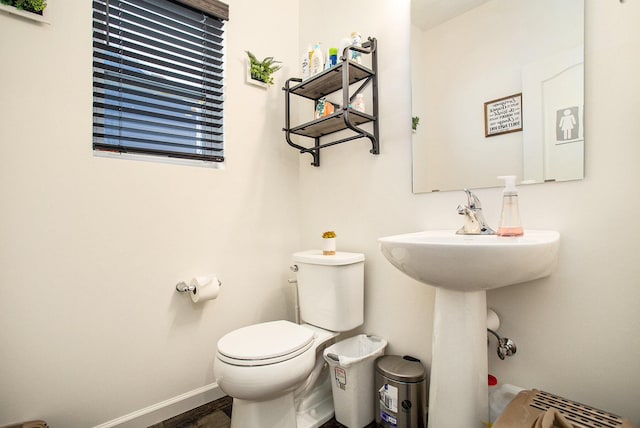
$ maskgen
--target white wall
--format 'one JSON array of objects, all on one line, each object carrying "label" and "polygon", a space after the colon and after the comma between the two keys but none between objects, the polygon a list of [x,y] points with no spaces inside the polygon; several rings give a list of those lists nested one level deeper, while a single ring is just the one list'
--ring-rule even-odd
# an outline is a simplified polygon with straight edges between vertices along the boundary
[{"label": "white wall", "polygon": [[[87,428],[214,384],[212,365],[216,342],[223,334],[240,325],[285,317],[293,320],[290,287],[286,282],[291,251],[299,249],[297,154],[284,144],[281,128],[284,122],[282,82],[297,58],[298,4],[292,0],[265,2],[230,0],[227,55],[226,125],[227,155],[226,170],[220,170],[94,157],[92,152],[91,1],[51,1],[45,15],[52,25],[41,25],[0,12],[0,323],[0,425],[35,418],[45,418],[53,428]],[[207,272],[217,272],[224,284],[219,299],[197,307],[174,289],[176,283]],[[286,64],[276,75],[276,84],[267,90],[244,84],[246,49],[261,57],[272,55]],[[274,31],[268,22],[284,22]]]},{"label": "white wall", "polygon": [[[487,293],[489,303],[502,317],[501,333],[513,338],[518,344],[518,354],[502,363],[490,349],[490,370],[501,382],[538,388],[623,415],[640,424],[637,390],[640,386],[640,290],[636,243],[640,233],[635,226],[640,199],[637,192],[640,125],[637,117],[640,112],[640,60],[636,53],[640,51],[640,5],[636,2],[586,2],[586,178],[582,181],[521,187],[521,214],[526,228],[558,229],[563,237],[558,270],[550,278]],[[369,155],[366,142],[352,142],[324,150],[321,168],[311,168],[306,157],[300,157],[302,245],[315,246],[322,230],[332,229],[337,231],[339,249],[366,253],[366,284],[365,331],[389,339],[389,354],[412,354],[429,363],[434,290],[405,277],[384,260],[377,247],[376,237],[431,228],[458,228],[461,222],[454,208],[463,201],[462,191],[419,195],[411,194],[410,86],[408,2],[360,1],[319,3],[303,0],[301,4],[300,43],[357,30],[378,37],[380,51],[381,155]],[[488,221],[497,223],[502,192],[497,189],[478,190]],[[359,13],[366,10],[366,18]]]}]

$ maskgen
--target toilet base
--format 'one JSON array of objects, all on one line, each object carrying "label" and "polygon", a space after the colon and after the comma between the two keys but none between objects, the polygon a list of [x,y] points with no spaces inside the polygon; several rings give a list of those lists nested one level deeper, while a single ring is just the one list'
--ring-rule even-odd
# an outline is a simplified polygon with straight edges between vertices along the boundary
[{"label": "toilet base", "polygon": [[319,380],[317,386],[311,391],[299,402],[296,416],[297,424],[297,428],[318,428],[334,416],[334,409],[332,392],[331,387],[331,380],[327,369],[323,366],[321,377],[322,381]]},{"label": "toilet base", "polygon": [[275,427],[284,428],[297,428],[296,415],[294,409],[293,393],[289,393],[274,399],[263,401],[251,401],[234,398],[233,402],[231,422],[231,428],[271,428]]},{"label": "toilet base", "polygon": [[[267,382],[269,388],[262,382],[263,389],[270,393],[262,395],[275,398],[260,400],[261,394],[249,394],[250,388],[245,384],[256,381],[252,376],[252,366],[234,370],[236,366],[224,364],[218,358],[213,365],[220,364],[218,372],[227,374],[220,377],[220,382],[226,381],[225,385],[233,387],[246,398],[257,398],[249,400],[237,398],[221,384],[221,389],[233,397],[231,428],[318,428],[333,417],[334,409],[328,365],[324,360],[321,352],[340,334],[303,323],[303,327],[314,331],[314,347],[297,359],[306,356],[305,369],[300,375],[307,373],[306,379],[301,376],[288,382],[281,382],[281,388],[277,387],[273,391],[274,384]],[[271,372],[267,373],[273,381],[282,380]],[[310,359],[316,357],[313,366],[309,368]],[[287,373],[279,368],[281,377],[286,377]],[[279,391],[288,391],[279,396],[273,397]],[[274,364],[272,370],[276,369],[283,364]],[[295,369],[297,365],[290,366]]]},{"label": "toilet base", "polygon": [[294,393],[292,392],[280,397],[271,400],[261,401],[253,401],[234,398],[232,411],[231,428],[317,428],[331,419],[334,415],[334,410],[330,379],[325,369],[321,380],[303,399],[298,402],[297,411],[294,402]]}]

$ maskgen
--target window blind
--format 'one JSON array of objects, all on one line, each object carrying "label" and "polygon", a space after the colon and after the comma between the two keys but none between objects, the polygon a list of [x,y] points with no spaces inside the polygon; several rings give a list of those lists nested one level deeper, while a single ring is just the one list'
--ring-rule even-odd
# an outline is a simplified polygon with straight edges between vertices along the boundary
[{"label": "window blind", "polygon": [[142,154],[217,162],[224,161],[223,130],[223,58],[224,20],[168,0],[93,0],[93,149],[101,151]]}]

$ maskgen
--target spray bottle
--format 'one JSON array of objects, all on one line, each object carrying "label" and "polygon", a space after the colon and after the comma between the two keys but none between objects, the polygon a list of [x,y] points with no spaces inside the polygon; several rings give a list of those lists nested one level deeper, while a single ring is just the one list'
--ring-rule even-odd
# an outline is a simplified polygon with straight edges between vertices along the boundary
[{"label": "spray bottle", "polygon": [[312,50],[310,44],[305,52],[304,52],[301,63],[302,79],[304,80],[308,79],[311,75],[311,65],[310,63],[313,50]]},{"label": "spray bottle", "polygon": [[505,187],[503,191],[503,202],[497,235],[501,236],[522,236],[524,233],[520,218],[518,200],[518,194],[515,186],[516,176],[500,176],[496,178],[505,180]]}]

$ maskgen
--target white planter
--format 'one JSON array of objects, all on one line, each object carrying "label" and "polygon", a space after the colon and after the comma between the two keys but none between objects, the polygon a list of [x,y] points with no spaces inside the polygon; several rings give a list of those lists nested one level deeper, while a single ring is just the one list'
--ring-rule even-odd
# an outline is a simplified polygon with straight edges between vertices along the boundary
[{"label": "white planter", "polygon": [[336,238],[323,238],[323,255],[335,255],[336,253]]},{"label": "white planter", "polygon": [[26,11],[17,9],[15,6],[0,4],[0,12],[4,12],[24,18],[42,23],[49,24],[51,23],[45,18],[43,16],[36,13]]},{"label": "white planter", "polygon": [[250,70],[251,70],[251,64],[249,59],[247,59],[246,62],[246,83],[266,89],[270,86],[266,83],[252,78]]}]

